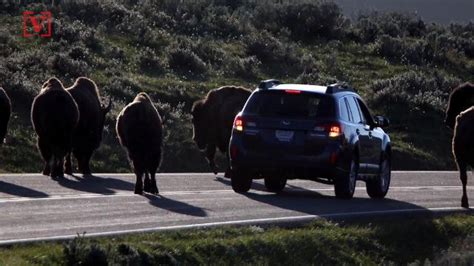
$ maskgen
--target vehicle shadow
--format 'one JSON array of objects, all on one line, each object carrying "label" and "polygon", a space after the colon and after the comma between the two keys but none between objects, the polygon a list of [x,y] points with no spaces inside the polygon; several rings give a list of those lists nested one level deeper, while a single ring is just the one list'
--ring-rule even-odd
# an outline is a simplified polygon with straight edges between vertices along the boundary
[{"label": "vehicle shadow", "polygon": [[39,198],[48,197],[49,195],[43,192],[32,189],[14,184],[5,182],[4,181],[0,181],[0,193],[3,193],[16,196],[34,198]]},{"label": "vehicle shadow", "polygon": [[[252,184],[251,189],[254,190],[263,191],[267,191],[266,187],[263,184],[255,182],[252,182]],[[216,175],[215,180],[225,185],[230,186],[231,186],[231,180],[228,178],[223,177],[219,176],[217,176]]]},{"label": "vehicle shadow", "polygon": [[207,215],[206,210],[202,208],[191,205],[183,202],[168,198],[162,195],[157,195],[145,194],[142,196],[146,197],[151,205],[171,212],[182,214],[199,217],[206,217]]},{"label": "vehicle shadow", "polygon": [[[250,191],[242,194],[248,198],[257,201],[283,209],[299,212],[305,214],[323,216],[348,216],[352,213],[363,214],[372,214],[381,213],[385,211],[394,212],[401,210],[413,210],[417,211],[426,210],[426,208],[410,203],[389,198],[381,199],[375,199],[356,197],[350,200],[338,199],[333,195],[322,194],[317,191],[308,189],[290,184],[287,184],[284,190],[278,193],[270,193],[262,183],[258,183],[254,180]],[[229,186],[231,186],[230,179],[223,179],[216,178],[217,181]],[[261,191],[267,192],[262,195]]]},{"label": "vehicle shadow", "polygon": [[90,193],[103,194],[115,194],[117,190],[124,190],[133,192],[134,188],[134,183],[133,183],[119,179],[108,177],[104,177],[92,175],[83,177],[75,175],[67,175],[62,178],[56,178],[57,183],[62,186],[68,188],[76,190]]},{"label": "vehicle shadow", "polygon": [[417,211],[426,210],[426,208],[410,203],[389,198],[381,199],[375,199],[355,197],[349,200],[342,199],[338,199],[334,196],[321,194],[315,191],[299,188],[297,189],[287,189],[277,194],[265,194],[249,192],[243,195],[253,200],[284,209],[312,215],[335,217],[340,217],[349,216],[353,214],[361,215],[382,213],[387,211],[393,213],[402,210],[406,210]]}]

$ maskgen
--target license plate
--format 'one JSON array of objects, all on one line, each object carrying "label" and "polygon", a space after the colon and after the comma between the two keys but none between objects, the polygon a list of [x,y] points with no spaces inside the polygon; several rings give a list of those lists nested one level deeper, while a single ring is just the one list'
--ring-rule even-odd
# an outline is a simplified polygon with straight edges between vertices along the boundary
[{"label": "license plate", "polygon": [[293,138],[294,132],[295,131],[278,130],[276,130],[275,133],[276,138],[281,141],[284,141],[289,142]]}]

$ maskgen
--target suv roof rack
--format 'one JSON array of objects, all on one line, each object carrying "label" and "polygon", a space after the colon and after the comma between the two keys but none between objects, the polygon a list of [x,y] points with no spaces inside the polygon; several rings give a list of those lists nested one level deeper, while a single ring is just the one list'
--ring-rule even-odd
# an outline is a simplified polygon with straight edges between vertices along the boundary
[{"label": "suv roof rack", "polygon": [[326,93],[331,94],[339,92],[347,91],[352,92],[356,92],[356,90],[348,85],[347,83],[343,82],[338,82],[340,83],[335,83],[327,86],[327,90]]},{"label": "suv roof rack", "polygon": [[258,87],[258,89],[265,90],[270,88],[276,85],[278,85],[282,83],[278,80],[274,79],[267,79],[269,80],[265,80],[261,81]]}]

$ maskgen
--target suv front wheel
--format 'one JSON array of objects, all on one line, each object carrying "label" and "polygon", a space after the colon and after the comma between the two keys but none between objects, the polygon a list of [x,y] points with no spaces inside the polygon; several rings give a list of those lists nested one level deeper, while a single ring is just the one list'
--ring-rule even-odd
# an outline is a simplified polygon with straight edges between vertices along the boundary
[{"label": "suv front wheel", "polygon": [[380,166],[379,175],[375,179],[367,180],[366,183],[366,187],[368,195],[372,198],[384,198],[388,192],[391,178],[391,163],[389,154],[384,154],[381,161]]},{"label": "suv front wheel", "polygon": [[238,170],[234,170],[233,172],[232,170],[231,181],[231,185],[234,192],[240,193],[244,193],[249,191],[252,183],[252,180],[246,172]]},{"label": "suv front wheel", "polygon": [[355,191],[356,181],[358,175],[359,165],[357,155],[353,155],[349,164],[349,168],[347,172],[345,171],[340,173],[336,178],[334,185],[335,190],[335,194],[337,198],[347,199],[351,199],[353,196]]}]

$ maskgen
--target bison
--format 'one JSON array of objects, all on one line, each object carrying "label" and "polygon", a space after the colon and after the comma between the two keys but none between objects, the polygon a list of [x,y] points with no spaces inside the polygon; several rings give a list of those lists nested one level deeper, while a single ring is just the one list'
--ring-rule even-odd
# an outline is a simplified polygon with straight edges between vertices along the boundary
[{"label": "bison", "polygon": [[[106,107],[101,104],[99,91],[94,81],[84,77],[80,77],[75,82],[73,86],[67,89],[77,103],[80,114],[80,118],[77,126],[73,134],[72,151],[77,160],[79,170],[84,176],[91,175],[89,163],[93,153],[100,145],[102,138],[102,133],[106,114],[111,110],[111,99]],[[70,152],[66,157],[65,173],[69,174],[73,174]]]},{"label": "bison", "polygon": [[64,173],[63,168],[64,157],[71,151],[73,133],[79,121],[79,110],[75,101],[69,92],[64,88],[62,83],[56,78],[51,78],[44,83],[39,94],[34,98],[31,111],[31,118],[34,129],[38,136],[38,148],[44,161],[43,175],[51,175],[51,177],[62,177]]},{"label": "bison", "polygon": [[[135,97],[134,101],[126,106],[120,113],[117,118],[116,131],[121,145],[125,147],[136,175],[135,194],[142,194],[143,191],[155,194],[159,193],[156,183],[155,174],[161,162],[162,152],[162,133],[163,129],[161,117],[150,98],[146,93],[142,92]],[[145,180],[143,185],[142,178],[145,173]]]},{"label": "bison", "polygon": [[[236,115],[243,107],[251,92],[250,90],[242,87],[230,86],[225,86],[210,91],[205,98],[194,102],[191,110],[193,127],[193,139],[200,150],[205,152],[206,157],[212,170],[217,174],[217,168],[214,159],[216,147],[228,157],[228,147],[234,119]],[[230,168],[228,167],[225,174],[226,177],[230,177]]]},{"label": "bison", "polygon": [[474,167],[474,85],[470,83],[464,83],[457,87],[451,92],[446,113],[446,118],[445,123],[450,128],[454,128],[454,132],[452,142],[452,151],[459,171],[463,189],[463,193],[461,201],[461,206],[465,208],[469,208],[468,198],[466,190],[467,180],[467,167],[469,166]]},{"label": "bison", "polygon": [[7,132],[7,126],[10,118],[11,112],[11,103],[10,99],[3,88],[1,86],[0,89],[0,145],[3,143]]}]

